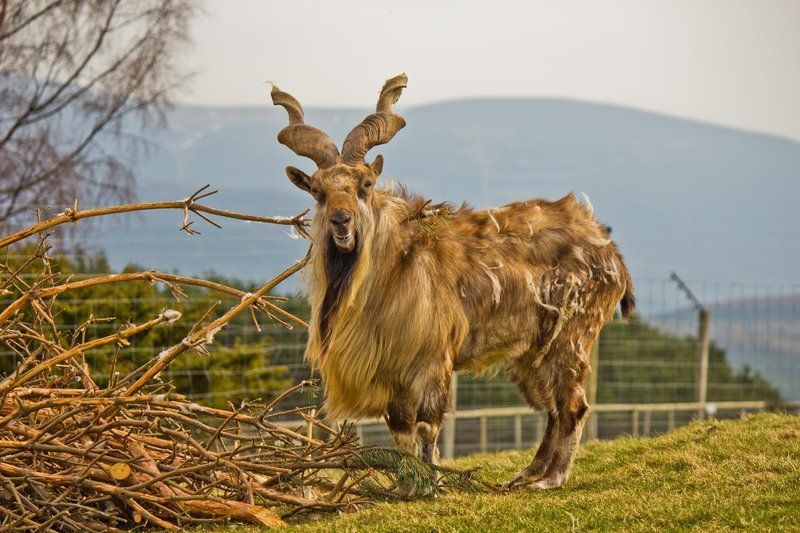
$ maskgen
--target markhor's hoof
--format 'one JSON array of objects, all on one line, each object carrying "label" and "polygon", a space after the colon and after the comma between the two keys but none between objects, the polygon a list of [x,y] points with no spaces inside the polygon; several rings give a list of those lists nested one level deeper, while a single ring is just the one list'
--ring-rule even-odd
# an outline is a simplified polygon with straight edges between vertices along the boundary
[{"label": "markhor's hoof", "polygon": [[532,491],[549,490],[561,488],[566,482],[566,480],[555,477],[551,477],[549,478],[545,478],[534,480],[526,486],[526,489]]},{"label": "markhor's hoof", "polygon": [[524,473],[520,472],[511,480],[501,483],[500,487],[507,490],[514,490],[524,486],[530,484],[532,480]]},{"label": "markhor's hoof", "polygon": [[501,483],[500,487],[507,490],[520,490],[522,489],[534,491],[556,489],[564,485],[566,480],[562,479],[557,476],[553,476],[548,478],[533,477],[528,475],[521,471],[515,478],[509,481]]}]

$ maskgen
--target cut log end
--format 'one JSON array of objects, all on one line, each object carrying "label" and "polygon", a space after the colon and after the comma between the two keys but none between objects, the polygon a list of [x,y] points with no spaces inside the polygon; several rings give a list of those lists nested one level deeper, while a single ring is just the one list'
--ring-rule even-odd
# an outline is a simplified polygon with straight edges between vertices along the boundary
[{"label": "cut log end", "polygon": [[110,472],[113,478],[118,481],[123,481],[128,479],[132,475],[132,470],[130,466],[126,463],[114,463],[109,469]]}]

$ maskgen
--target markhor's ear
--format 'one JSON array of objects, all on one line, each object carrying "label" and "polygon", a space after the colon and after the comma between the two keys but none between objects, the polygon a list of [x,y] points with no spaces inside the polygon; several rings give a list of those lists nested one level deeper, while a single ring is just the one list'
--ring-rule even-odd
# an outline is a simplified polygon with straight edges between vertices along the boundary
[{"label": "markhor's ear", "polygon": [[383,159],[382,155],[377,155],[374,161],[370,165],[370,167],[376,177],[380,176],[383,166]]},{"label": "markhor's ear", "polygon": [[286,173],[289,178],[294,185],[299,188],[308,192],[310,192],[311,177],[306,174],[298,168],[289,165],[286,169]]}]

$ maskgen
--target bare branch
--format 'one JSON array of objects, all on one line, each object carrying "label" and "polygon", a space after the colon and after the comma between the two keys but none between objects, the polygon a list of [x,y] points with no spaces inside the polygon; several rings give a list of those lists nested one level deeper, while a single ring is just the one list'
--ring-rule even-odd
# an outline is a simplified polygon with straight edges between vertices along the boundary
[{"label": "bare branch", "polygon": [[[135,147],[134,142],[123,146],[118,141],[127,140],[135,118],[142,124],[162,117],[172,93],[187,77],[174,60],[188,41],[188,23],[197,6],[188,0],[113,0],[106,2],[89,2],[85,0],[5,0],[0,11],[0,187],[0,222],[16,219],[29,208],[37,204],[67,202],[80,191],[83,201],[102,199],[129,200],[134,197],[133,175],[120,155]],[[99,157],[112,142],[122,150],[118,155]]]},{"label": "bare branch", "polygon": [[21,240],[64,223],[73,222],[88,218],[138,211],[173,209],[183,210],[185,214],[181,229],[195,235],[196,231],[189,229],[188,212],[203,213],[234,219],[256,222],[295,226],[300,232],[304,232],[304,226],[308,223],[303,217],[307,214],[307,210],[293,217],[267,217],[244,214],[210,207],[195,203],[193,196],[184,200],[131,204],[83,210],[76,210],[70,207],[62,213],[54,217],[36,224],[12,234],[0,240],[0,248],[6,247]]}]

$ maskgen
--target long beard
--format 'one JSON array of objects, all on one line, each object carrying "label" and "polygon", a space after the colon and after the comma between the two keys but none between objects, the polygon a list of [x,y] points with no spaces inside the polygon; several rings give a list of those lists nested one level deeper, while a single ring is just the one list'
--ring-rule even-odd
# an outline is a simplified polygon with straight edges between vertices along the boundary
[{"label": "long beard", "polygon": [[359,231],[355,233],[355,248],[351,252],[345,253],[339,251],[334,242],[333,237],[329,235],[326,245],[325,272],[327,283],[326,290],[320,311],[319,322],[319,332],[323,347],[326,348],[331,335],[331,323],[347,293],[351,285],[353,274],[361,251]]}]

